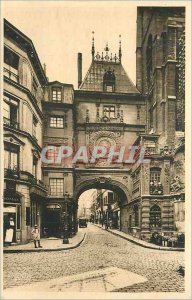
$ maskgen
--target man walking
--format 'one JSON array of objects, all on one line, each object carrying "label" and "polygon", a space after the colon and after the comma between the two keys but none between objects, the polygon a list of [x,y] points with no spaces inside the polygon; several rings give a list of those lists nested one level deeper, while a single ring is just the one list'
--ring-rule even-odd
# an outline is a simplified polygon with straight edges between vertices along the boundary
[{"label": "man walking", "polygon": [[[34,225],[34,227],[31,233],[32,233],[32,235],[34,243],[35,248],[37,248],[40,247],[38,248],[43,248],[42,247],[40,244],[40,228],[39,230],[38,225]],[[38,247],[37,246],[37,242],[38,243]]]}]

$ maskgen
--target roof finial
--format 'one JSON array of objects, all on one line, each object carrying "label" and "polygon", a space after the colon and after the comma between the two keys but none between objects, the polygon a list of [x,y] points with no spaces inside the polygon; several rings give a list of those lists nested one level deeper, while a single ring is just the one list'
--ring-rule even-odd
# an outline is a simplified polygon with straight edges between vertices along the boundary
[{"label": "roof finial", "polygon": [[104,49],[106,52],[107,55],[109,51],[110,50],[108,46],[108,42],[107,41],[106,46]]},{"label": "roof finial", "polygon": [[94,38],[94,31],[92,31],[92,36],[93,34],[92,39],[92,60],[94,60],[95,51]]},{"label": "roof finial", "polygon": [[119,61],[121,62],[122,53],[121,48],[121,35],[119,35]]}]

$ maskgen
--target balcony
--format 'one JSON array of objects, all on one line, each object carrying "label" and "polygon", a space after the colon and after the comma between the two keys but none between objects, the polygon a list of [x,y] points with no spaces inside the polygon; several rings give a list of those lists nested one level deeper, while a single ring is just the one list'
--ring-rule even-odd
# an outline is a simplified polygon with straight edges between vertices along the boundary
[{"label": "balcony", "polygon": [[13,168],[9,167],[11,168],[4,168],[4,177],[10,179],[19,179],[20,175],[19,170],[15,167]]},{"label": "balcony", "polygon": [[6,125],[16,129],[19,129],[19,123],[13,120],[11,120],[5,117],[3,117],[3,121],[4,125]]},{"label": "balcony", "polygon": [[150,195],[162,195],[163,193],[163,187],[161,183],[162,182],[152,181],[150,183]]},{"label": "balcony", "polygon": [[5,76],[14,81],[18,83],[19,83],[19,76],[13,72],[8,69],[4,67],[3,72],[4,70],[4,76]]}]

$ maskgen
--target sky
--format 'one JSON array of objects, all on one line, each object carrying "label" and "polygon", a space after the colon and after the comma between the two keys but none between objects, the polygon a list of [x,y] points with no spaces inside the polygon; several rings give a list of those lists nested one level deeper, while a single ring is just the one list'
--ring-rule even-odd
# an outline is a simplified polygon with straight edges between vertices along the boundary
[{"label": "sky", "polygon": [[57,80],[66,83],[72,83],[77,89],[77,53],[81,51],[83,58],[83,77],[85,76],[91,62],[91,53],[92,31],[94,31],[96,51],[102,52],[108,42],[110,50],[113,54],[118,53],[119,45],[119,35],[121,35],[122,47],[122,63],[126,71],[135,84],[136,62],[136,58],[135,54],[136,46],[136,8],[137,2],[133,3],[113,1],[107,2],[88,2],[44,1],[2,1],[3,9],[3,17],[9,21],[32,40],[42,64],[46,63],[47,75],[50,81]]},{"label": "sky", "polygon": [[89,209],[91,206],[93,202],[93,193],[96,192],[96,189],[90,189],[81,194],[78,200],[78,212],[81,217],[83,210],[81,209],[85,208]]}]

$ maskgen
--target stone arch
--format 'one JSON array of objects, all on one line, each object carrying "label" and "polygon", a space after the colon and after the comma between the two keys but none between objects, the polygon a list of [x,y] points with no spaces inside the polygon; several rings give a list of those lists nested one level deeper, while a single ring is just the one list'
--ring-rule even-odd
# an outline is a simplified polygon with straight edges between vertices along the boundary
[{"label": "stone arch", "polygon": [[130,198],[130,194],[128,189],[125,184],[117,180],[115,180],[109,177],[99,176],[101,177],[97,177],[84,180],[81,180],[75,187],[74,197],[77,202],[81,194],[87,190],[92,189],[106,189],[117,192],[122,198],[121,204],[123,204],[127,203]]}]

